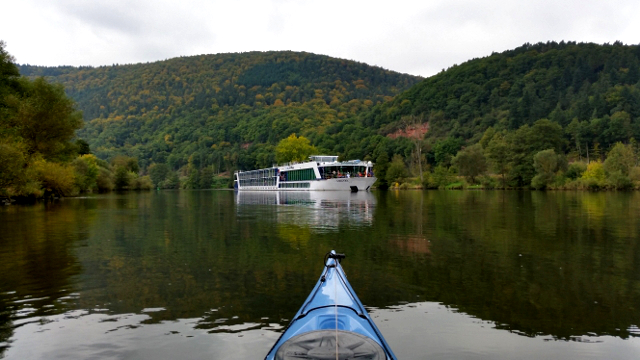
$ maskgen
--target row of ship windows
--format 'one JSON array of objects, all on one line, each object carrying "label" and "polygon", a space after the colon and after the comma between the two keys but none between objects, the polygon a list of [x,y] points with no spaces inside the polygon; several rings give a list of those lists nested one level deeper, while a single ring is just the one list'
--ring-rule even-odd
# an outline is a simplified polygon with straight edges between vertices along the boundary
[{"label": "row of ship windows", "polygon": [[314,170],[315,169],[300,169],[298,170],[292,170],[284,172],[285,171],[281,172],[280,177],[280,181],[290,181],[311,180],[315,180],[316,176]]},{"label": "row of ship windows", "polygon": [[[315,169],[301,169],[297,170],[284,171],[280,173],[280,181],[290,181],[313,180],[317,179],[314,170]],[[239,173],[238,177],[240,181],[255,181],[272,180],[276,175],[276,169],[267,169],[265,170],[258,170]]]},{"label": "row of ship windows", "polygon": [[279,183],[279,188],[310,188],[310,183],[306,182],[302,183]]},{"label": "row of ship windows", "polygon": [[[260,180],[255,179],[251,180],[240,180],[240,186],[244,187],[253,186],[275,186],[276,182],[275,179],[264,179]],[[310,188],[310,183],[305,182],[303,183],[279,183],[279,188]]]},{"label": "row of ship windows", "polygon": [[275,186],[276,182],[276,178],[272,178],[270,179],[266,178],[264,179],[257,179],[243,180],[239,180],[240,184],[240,186]]},{"label": "row of ship windows", "polygon": [[275,177],[276,175],[276,171],[275,167],[270,169],[256,170],[243,172],[239,173],[238,176],[240,180],[248,180],[254,178],[261,178],[259,179],[266,178]]}]

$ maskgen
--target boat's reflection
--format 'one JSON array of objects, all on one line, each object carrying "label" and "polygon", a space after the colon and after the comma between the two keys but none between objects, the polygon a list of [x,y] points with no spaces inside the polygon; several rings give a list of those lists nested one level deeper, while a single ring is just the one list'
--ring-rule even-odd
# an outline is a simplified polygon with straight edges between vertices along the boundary
[{"label": "boat's reflection", "polygon": [[269,205],[266,211],[276,215],[276,222],[283,224],[294,224],[300,226],[309,226],[318,230],[328,230],[335,229],[340,225],[349,224],[359,226],[372,224],[376,198],[371,192],[316,191],[241,191],[236,193],[236,201],[239,214],[249,214],[256,210],[256,205]]}]

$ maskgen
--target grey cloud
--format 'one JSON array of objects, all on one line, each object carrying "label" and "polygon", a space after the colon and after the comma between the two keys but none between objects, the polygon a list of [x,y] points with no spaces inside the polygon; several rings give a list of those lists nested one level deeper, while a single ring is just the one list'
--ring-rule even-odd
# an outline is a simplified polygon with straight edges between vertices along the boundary
[{"label": "grey cloud", "polygon": [[49,3],[49,5],[54,7],[60,12],[88,25],[94,29],[105,29],[112,30],[123,33],[135,35],[140,33],[144,23],[142,14],[143,10],[138,3],[130,1],[112,1],[108,2],[73,0],[60,0]]},{"label": "grey cloud", "polygon": [[215,40],[215,35],[206,27],[201,26],[206,22],[206,12],[198,12],[191,8],[182,8],[178,6],[155,2],[114,0],[109,2],[73,0],[59,0],[48,4],[64,16],[83,24],[86,29],[103,41],[108,48],[99,50],[115,63],[120,63],[161,60],[167,58],[190,54],[197,48],[204,48],[203,44],[212,44]]},{"label": "grey cloud", "polygon": [[203,13],[191,8],[184,9],[177,6],[165,6],[168,4],[151,1],[133,1],[117,0],[107,1],[59,0],[51,3],[59,12],[85,24],[94,32],[106,31],[125,36],[137,37],[135,41],[142,42],[149,37],[153,38],[161,36],[189,37],[181,39],[191,41],[209,37],[209,30],[202,27],[202,23],[206,21]]},{"label": "grey cloud", "polygon": [[[309,0],[263,0],[236,2],[220,0],[23,0],[10,2],[14,12],[34,15],[35,31],[9,31],[24,25],[24,19],[6,19],[0,23],[0,30],[12,36],[6,38],[12,48],[25,44],[15,55],[20,61],[41,64],[90,64],[94,65],[154,61],[183,55],[260,50],[299,50],[347,58],[401,72],[429,76],[458,63],[510,49],[526,43],[553,40],[636,43],[640,42],[640,28],[635,18],[640,11],[640,1],[621,0],[614,3],[597,0],[501,0],[483,1],[471,0],[381,1],[340,2],[336,0],[321,3]],[[51,47],[51,51],[33,50],[47,48],[54,39],[62,39],[64,52]]]}]

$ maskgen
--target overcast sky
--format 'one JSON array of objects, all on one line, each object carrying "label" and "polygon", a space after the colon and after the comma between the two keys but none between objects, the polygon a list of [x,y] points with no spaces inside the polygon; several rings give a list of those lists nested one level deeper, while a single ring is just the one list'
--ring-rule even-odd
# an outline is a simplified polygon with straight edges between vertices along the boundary
[{"label": "overcast sky", "polygon": [[430,76],[455,64],[517,47],[526,42],[567,41],[604,43],[619,40],[626,44],[640,44],[640,0],[605,1],[521,0],[470,1],[465,0],[379,1],[324,0],[320,1],[292,0],[44,0],[14,0],[0,6],[0,39],[6,42],[8,52],[21,64],[56,66],[61,65],[104,65],[148,62],[189,55],[255,51],[280,50],[304,51],[357,61],[412,75]]}]

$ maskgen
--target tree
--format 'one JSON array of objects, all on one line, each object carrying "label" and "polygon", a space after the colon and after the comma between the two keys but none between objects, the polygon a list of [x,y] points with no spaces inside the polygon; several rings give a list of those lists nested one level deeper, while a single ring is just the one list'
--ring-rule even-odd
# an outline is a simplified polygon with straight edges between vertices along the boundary
[{"label": "tree", "polygon": [[113,174],[108,168],[104,167],[99,167],[99,172],[96,181],[96,186],[99,192],[107,192],[113,190],[114,184]]},{"label": "tree", "polygon": [[636,161],[634,165],[638,166],[638,161],[640,160],[639,156],[640,152],[640,148],[638,143],[633,136],[629,141],[629,145],[631,148],[635,157]]},{"label": "tree", "polygon": [[117,166],[115,171],[114,182],[114,186],[116,190],[123,190],[128,188],[130,184],[131,180],[131,174],[127,169],[127,168],[121,166]]},{"label": "tree", "polygon": [[374,167],[374,173],[377,179],[376,183],[376,187],[383,190],[387,189],[389,185],[386,179],[387,177],[387,172],[389,165],[389,159],[388,155],[386,151],[382,151],[376,160]]},{"label": "tree", "polygon": [[26,182],[25,173],[25,168],[27,161],[24,150],[22,149],[20,144],[16,144],[0,141],[0,170],[0,196],[10,196],[17,191],[17,187]]},{"label": "tree", "polygon": [[432,173],[430,177],[431,186],[438,188],[444,187],[456,181],[456,175],[455,171],[453,167],[449,168],[442,165],[439,165],[434,168]]},{"label": "tree", "polygon": [[15,129],[25,144],[29,155],[40,153],[47,159],[52,159],[64,152],[70,145],[69,141],[75,136],[75,131],[83,125],[81,113],[75,109],[74,101],[67,97],[61,84],[49,84],[42,77],[31,81],[26,78],[21,78],[20,83],[22,90],[22,95],[18,96],[14,95],[8,97],[8,104],[16,109],[15,114],[9,120],[10,127]]},{"label": "tree", "polygon": [[162,182],[166,179],[171,171],[168,165],[162,163],[158,164],[153,163],[148,168],[148,173],[155,187],[160,187]]},{"label": "tree", "polygon": [[21,78],[13,59],[5,50],[5,42],[0,42],[0,196],[62,196],[75,194],[77,185],[92,184],[90,180],[77,184],[77,175],[73,167],[69,162],[76,156],[78,148],[71,140],[75,137],[75,132],[82,124],[81,114],[75,110],[74,102],[65,94],[62,85],[54,85],[47,83],[42,77],[32,81],[25,77]]},{"label": "tree", "polygon": [[433,147],[434,156],[436,164],[441,165],[448,167],[454,155],[458,152],[462,145],[462,141],[457,138],[450,137],[448,138],[437,142]]},{"label": "tree", "polygon": [[485,131],[480,141],[481,146],[485,149],[487,148],[489,143],[492,139],[496,133],[495,129],[492,127],[488,127]]},{"label": "tree", "polygon": [[566,173],[565,171],[565,175],[569,180],[574,180],[581,177],[586,170],[587,168],[587,164],[583,162],[574,162],[570,164],[569,164]]},{"label": "tree", "polygon": [[84,140],[82,139],[76,139],[75,143],[77,150],[78,155],[92,154],[89,144]]},{"label": "tree", "polygon": [[386,175],[387,184],[391,184],[396,182],[400,183],[407,176],[407,172],[405,164],[403,159],[401,155],[395,154],[387,170]]},{"label": "tree", "polygon": [[38,181],[40,182],[43,189],[45,198],[52,196],[66,196],[74,194],[75,178],[74,168],[69,164],[65,164],[47,161],[43,159],[38,159],[33,162],[33,166],[36,172]]},{"label": "tree", "polygon": [[213,168],[211,166],[203,168],[200,172],[199,181],[198,187],[201,189],[209,189],[211,188],[213,183],[214,173]]},{"label": "tree", "polygon": [[563,136],[563,130],[561,124],[554,123],[547,119],[540,119],[531,127],[526,140],[531,149],[534,153],[540,151],[547,149],[553,149],[558,153],[562,152],[566,142]]},{"label": "tree", "polygon": [[512,181],[518,186],[529,186],[536,173],[533,163],[533,158],[536,153],[548,149],[552,149],[558,153],[562,153],[565,143],[562,127],[558,124],[553,123],[546,119],[542,119],[535,122],[533,126],[524,125],[514,132],[509,134],[510,154],[509,154],[511,169],[510,173]]},{"label": "tree", "polygon": [[135,182],[138,177],[139,167],[137,158],[127,156],[123,155],[119,155],[112,159],[111,163],[114,170],[114,188],[117,190],[134,189],[136,184]]},{"label": "tree", "polygon": [[587,180],[591,180],[595,182],[599,186],[605,183],[606,178],[605,171],[604,173],[603,165],[601,161],[597,160],[598,161],[593,161],[587,165],[587,169],[583,174],[581,178]]},{"label": "tree", "polygon": [[180,181],[177,173],[173,171],[170,171],[166,179],[161,183],[161,187],[165,189],[178,189],[180,186]]},{"label": "tree", "polygon": [[606,131],[607,138],[610,142],[609,144],[617,142],[627,141],[632,135],[631,118],[630,114],[629,114],[624,111],[619,111],[612,114],[609,121],[609,127]]},{"label": "tree", "polygon": [[494,172],[500,174],[502,181],[502,187],[506,189],[506,175],[509,171],[510,167],[509,157],[510,149],[508,144],[502,135],[499,133],[493,136],[485,150],[486,157],[488,158]]},{"label": "tree", "polygon": [[6,43],[0,39],[0,135],[2,135],[3,126],[6,125],[5,120],[8,115],[8,105],[5,98],[11,94],[16,94],[19,89],[19,82],[20,74],[18,68],[14,63],[14,59],[5,49]]},{"label": "tree", "polygon": [[475,184],[475,178],[485,172],[487,168],[485,155],[484,155],[481,144],[476,144],[460,150],[452,160],[452,164],[458,168],[460,175],[467,177],[467,178],[471,184]]},{"label": "tree", "polygon": [[543,189],[549,185],[554,180],[554,176],[558,166],[558,157],[553,149],[548,149],[536,153],[533,158],[534,164],[537,174],[533,178],[531,182],[532,187],[539,189]]},{"label": "tree", "polygon": [[115,168],[123,168],[130,172],[138,174],[140,168],[138,164],[138,159],[136,158],[124,155],[118,155],[111,160],[111,165]]},{"label": "tree", "polygon": [[603,167],[606,173],[610,174],[616,171],[618,171],[625,176],[629,176],[631,170],[634,166],[636,162],[634,151],[630,145],[625,145],[619,142],[608,152],[607,158],[604,162]]},{"label": "tree", "polygon": [[582,161],[582,146],[585,141],[585,138],[588,131],[588,122],[584,121],[579,121],[576,117],[566,126],[565,131],[571,138],[575,144],[578,154],[580,161]]},{"label": "tree", "polygon": [[307,160],[309,156],[317,151],[315,147],[310,145],[310,141],[306,138],[302,136],[298,137],[294,134],[291,134],[290,136],[280,141],[276,147],[276,159],[278,163],[297,162],[301,162]]},{"label": "tree", "polygon": [[96,187],[96,183],[99,173],[99,168],[97,163],[97,159],[94,155],[90,154],[86,154],[80,156],[73,161],[73,165],[75,169],[76,177],[76,185],[81,192],[86,192],[91,190]]},{"label": "tree", "polygon": [[189,157],[189,161],[186,169],[187,175],[185,180],[183,184],[183,188],[188,189],[195,189],[199,187],[200,183],[200,173],[197,168],[193,162],[193,155]]},{"label": "tree", "polygon": [[557,169],[558,165],[558,157],[553,149],[549,149],[538,152],[534,156],[534,167],[539,174],[551,175],[555,173]]}]

